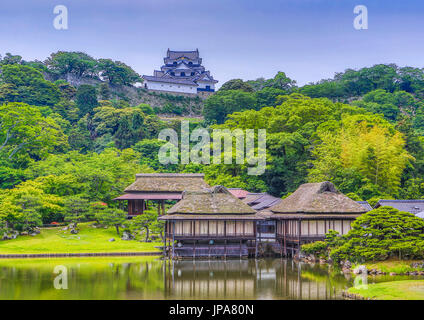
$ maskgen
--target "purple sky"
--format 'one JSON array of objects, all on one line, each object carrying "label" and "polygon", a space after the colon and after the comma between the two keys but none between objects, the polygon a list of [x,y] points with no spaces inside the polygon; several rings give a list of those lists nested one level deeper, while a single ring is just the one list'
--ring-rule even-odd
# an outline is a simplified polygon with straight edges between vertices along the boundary
[{"label": "purple sky", "polygon": [[[139,74],[150,74],[161,66],[167,48],[178,50],[190,50],[199,48],[205,66],[221,84],[232,78],[253,79],[260,77],[270,78],[278,71],[283,71],[300,84],[331,77],[337,72],[350,68],[357,68],[378,63],[396,63],[401,66],[424,67],[424,0],[261,0],[217,0],[209,1],[187,0],[15,0],[2,3],[0,10],[0,54],[8,52],[21,55],[27,60],[37,59],[43,60],[52,52],[59,50],[83,51],[97,58],[103,57],[122,61],[132,66]],[[53,28],[53,7],[61,4],[67,6],[69,11],[69,29],[60,31]],[[369,16],[369,29],[358,31],[353,28],[353,8],[360,4],[368,6]]]}]

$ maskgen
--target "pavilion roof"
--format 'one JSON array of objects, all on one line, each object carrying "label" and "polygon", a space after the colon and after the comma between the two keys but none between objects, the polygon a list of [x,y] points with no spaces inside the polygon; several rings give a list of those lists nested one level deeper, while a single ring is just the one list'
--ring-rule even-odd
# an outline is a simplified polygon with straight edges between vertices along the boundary
[{"label": "pavilion roof", "polygon": [[249,192],[241,188],[227,188],[229,192],[235,196],[240,199],[244,199]]},{"label": "pavilion roof", "polygon": [[417,199],[415,200],[379,200],[375,206],[374,208],[377,208],[381,206],[389,206],[399,210],[409,212],[415,214],[420,213],[418,212],[424,211],[424,200]]},{"label": "pavilion roof", "polygon": [[216,186],[194,191],[186,191],[183,193],[182,200],[180,201],[167,211],[169,216],[177,214],[200,215],[223,215],[227,216],[242,215],[255,215],[256,211],[251,208],[229,192],[224,186]]},{"label": "pavilion roof", "polygon": [[271,211],[276,214],[295,214],[299,213],[316,214],[361,214],[367,212],[368,210],[343,194],[337,190],[331,182],[325,181],[327,182],[313,183],[309,183],[303,184],[293,193],[274,206],[270,207]]},{"label": "pavilion roof", "polygon": [[185,174],[181,173],[154,173],[150,174],[136,174],[136,181],[125,189],[126,193],[142,192],[157,193],[166,192],[170,193],[175,192],[191,191],[209,187],[204,179],[204,174],[199,174],[189,173]]}]

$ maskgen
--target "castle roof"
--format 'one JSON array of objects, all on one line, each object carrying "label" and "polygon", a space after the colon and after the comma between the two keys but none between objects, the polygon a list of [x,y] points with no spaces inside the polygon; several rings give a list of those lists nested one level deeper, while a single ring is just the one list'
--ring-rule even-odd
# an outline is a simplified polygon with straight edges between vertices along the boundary
[{"label": "castle roof", "polygon": [[168,49],[167,54],[167,58],[172,59],[177,59],[183,57],[185,57],[189,59],[198,59],[199,57],[199,53],[198,49],[197,49],[193,51],[173,51]]},{"label": "castle roof", "polygon": [[[172,51],[168,49],[167,55],[164,59],[165,65],[161,66],[161,71],[155,70],[153,76],[143,75],[144,80],[155,82],[172,83],[185,85],[198,86],[197,81],[209,83],[218,83],[210,74],[210,72],[205,70],[204,66],[201,65],[202,60],[199,56],[199,52],[197,49],[194,51]],[[180,74],[184,71],[184,75]]]}]

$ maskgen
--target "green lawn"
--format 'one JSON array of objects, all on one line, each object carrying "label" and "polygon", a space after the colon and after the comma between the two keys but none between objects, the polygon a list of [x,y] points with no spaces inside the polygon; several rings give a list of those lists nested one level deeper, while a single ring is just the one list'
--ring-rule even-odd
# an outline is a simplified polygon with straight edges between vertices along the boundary
[{"label": "green lawn", "polygon": [[424,280],[405,280],[401,281],[394,281],[371,284],[364,288],[364,287],[357,288],[353,287],[348,289],[348,292],[351,293],[357,294],[365,298],[368,298],[380,300],[424,300]]},{"label": "green lawn", "polygon": [[[147,252],[160,251],[154,246],[160,246],[163,242],[156,242],[146,243],[132,240],[128,241],[121,240],[117,234],[115,228],[101,229],[97,229],[90,226],[91,223],[81,223],[79,226],[80,232],[75,235],[69,233],[69,231],[62,231],[62,227],[41,229],[41,233],[36,236],[20,236],[16,239],[12,240],[0,241],[0,254],[11,254],[62,253],[83,253],[106,252]],[[108,240],[112,238],[116,239],[113,243]]]}]

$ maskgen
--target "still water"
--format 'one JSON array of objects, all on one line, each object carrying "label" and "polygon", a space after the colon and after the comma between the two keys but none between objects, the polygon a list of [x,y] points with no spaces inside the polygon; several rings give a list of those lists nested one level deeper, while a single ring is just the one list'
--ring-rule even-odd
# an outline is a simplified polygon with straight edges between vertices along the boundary
[{"label": "still water", "polygon": [[256,260],[195,261],[163,261],[157,258],[147,257],[122,257],[118,258],[86,258],[15,260],[0,260],[0,299],[341,299],[341,291],[351,286],[353,280],[339,272],[332,271],[326,266],[297,263],[291,260],[272,259]]}]

